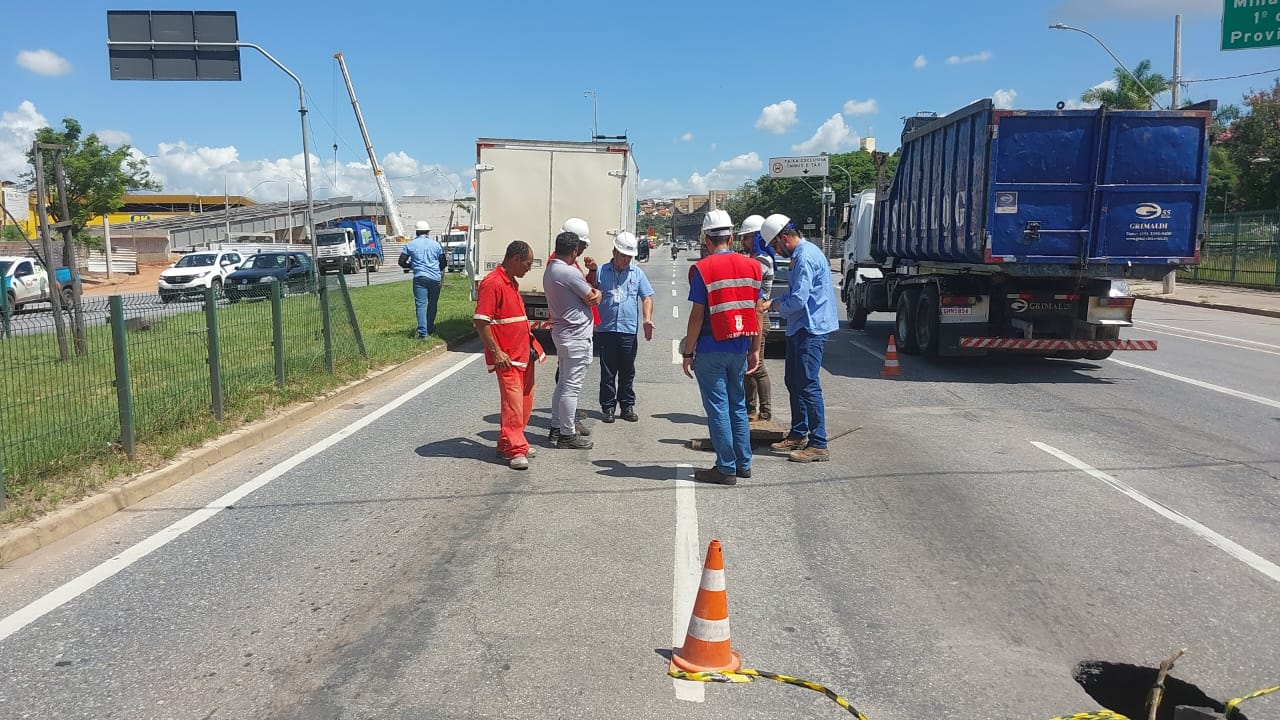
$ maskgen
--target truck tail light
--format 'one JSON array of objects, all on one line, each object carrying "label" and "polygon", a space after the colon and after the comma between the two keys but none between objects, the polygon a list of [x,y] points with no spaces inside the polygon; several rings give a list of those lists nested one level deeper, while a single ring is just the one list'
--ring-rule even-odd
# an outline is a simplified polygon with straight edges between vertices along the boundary
[{"label": "truck tail light", "polygon": [[1133,308],[1135,301],[1135,297],[1098,297],[1098,304],[1100,307],[1115,308]]}]

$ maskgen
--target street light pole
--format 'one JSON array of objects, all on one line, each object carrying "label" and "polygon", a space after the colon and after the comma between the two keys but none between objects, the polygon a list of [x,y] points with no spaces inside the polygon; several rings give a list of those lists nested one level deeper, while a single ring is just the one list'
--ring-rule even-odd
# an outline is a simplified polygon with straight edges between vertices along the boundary
[{"label": "street light pole", "polygon": [[1153,104],[1158,108],[1163,110],[1163,107],[1150,92],[1127,67],[1113,51],[1094,34],[1080,28],[1066,25],[1062,23],[1055,23],[1049,26],[1050,29],[1070,30],[1082,33],[1090,37],[1102,47],[1113,59],[1118,65],[1138,86],[1150,99]]},{"label": "street light pole", "polygon": [[593,124],[592,141],[594,141],[598,135],[598,98],[596,90],[588,90],[583,93],[584,97],[590,96],[593,101]]},{"label": "street light pole", "polygon": [[1182,79],[1181,67],[1182,65],[1182,49],[1181,36],[1182,18],[1181,14],[1175,14],[1175,32],[1174,49],[1173,70],[1171,94],[1171,109],[1178,109],[1180,106],[1181,95],[1180,92],[1180,86]]}]

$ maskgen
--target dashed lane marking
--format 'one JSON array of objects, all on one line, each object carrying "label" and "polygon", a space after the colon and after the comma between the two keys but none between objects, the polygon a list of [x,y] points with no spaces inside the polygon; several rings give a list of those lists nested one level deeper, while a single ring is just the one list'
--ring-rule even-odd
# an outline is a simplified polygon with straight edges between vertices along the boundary
[{"label": "dashed lane marking", "polygon": [[1274,408],[1280,409],[1280,401],[1236,390],[1156,369],[1112,358],[1110,362],[1126,367],[1139,370],[1198,387],[1263,405]]}]

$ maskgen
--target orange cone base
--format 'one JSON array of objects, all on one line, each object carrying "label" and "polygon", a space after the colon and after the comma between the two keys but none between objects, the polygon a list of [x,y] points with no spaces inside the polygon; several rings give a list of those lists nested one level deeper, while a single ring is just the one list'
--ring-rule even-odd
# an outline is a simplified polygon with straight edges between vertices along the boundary
[{"label": "orange cone base", "polygon": [[694,673],[699,672],[737,672],[741,667],[741,655],[734,651],[730,651],[729,664],[721,666],[706,666],[698,665],[687,660],[680,655],[684,648],[676,648],[673,653],[669,669]]}]

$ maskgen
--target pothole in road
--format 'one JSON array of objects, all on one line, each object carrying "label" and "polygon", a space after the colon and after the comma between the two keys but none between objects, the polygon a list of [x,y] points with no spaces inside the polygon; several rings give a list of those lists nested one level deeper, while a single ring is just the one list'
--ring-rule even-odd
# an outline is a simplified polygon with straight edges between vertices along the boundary
[{"label": "pothole in road", "polygon": [[[1147,696],[1157,679],[1158,669],[1123,663],[1089,660],[1080,662],[1073,671],[1073,678],[1087,694],[1103,707],[1132,719],[1147,718]],[[1194,685],[1170,675],[1165,678],[1165,689],[1156,720],[1174,720],[1176,706],[1208,708],[1220,713],[1226,708],[1224,703],[1209,696]],[[1238,708],[1232,715],[1232,720],[1248,720]]]}]

